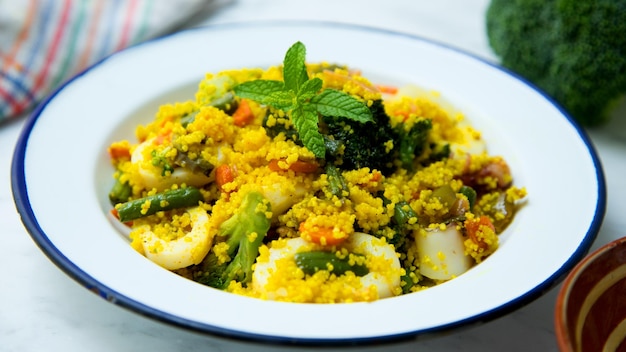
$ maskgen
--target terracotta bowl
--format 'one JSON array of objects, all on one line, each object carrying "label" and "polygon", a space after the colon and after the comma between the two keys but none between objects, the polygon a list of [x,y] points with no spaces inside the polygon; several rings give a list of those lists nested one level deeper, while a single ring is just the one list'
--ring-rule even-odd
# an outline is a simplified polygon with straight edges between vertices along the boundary
[{"label": "terracotta bowl", "polygon": [[555,312],[555,326],[558,345],[561,351],[583,352],[592,351],[626,351],[626,237],[609,243],[596,250],[582,260],[567,276],[558,294]]}]

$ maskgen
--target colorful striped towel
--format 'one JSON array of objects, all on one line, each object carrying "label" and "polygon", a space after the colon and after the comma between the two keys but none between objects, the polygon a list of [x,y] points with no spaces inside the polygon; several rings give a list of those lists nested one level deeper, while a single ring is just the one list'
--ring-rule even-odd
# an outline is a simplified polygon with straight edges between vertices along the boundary
[{"label": "colorful striped towel", "polygon": [[39,101],[68,78],[109,54],[147,39],[162,35],[182,25],[205,8],[210,0],[22,0],[14,1],[0,1],[0,122],[28,111]]}]

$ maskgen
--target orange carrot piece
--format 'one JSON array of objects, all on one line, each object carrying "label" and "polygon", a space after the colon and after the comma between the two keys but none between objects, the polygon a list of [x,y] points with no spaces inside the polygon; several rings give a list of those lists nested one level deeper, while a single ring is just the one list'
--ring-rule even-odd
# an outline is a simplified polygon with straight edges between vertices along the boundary
[{"label": "orange carrot piece", "polygon": [[398,92],[398,88],[394,86],[392,86],[379,84],[375,87],[382,93],[391,94],[395,94]]},{"label": "orange carrot piece", "polygon": [[339,245],[346,240],[348,236],[342,233],[343,236],[336,236],[333,231],[334,227],[325,227],[311,226],[305,221],[300,224],[299,229],[302,238],[306,240],[320,245],[331,246]]},{"label": "orange carrot piece", "polygon": [[237,126],[242,127],[250,123],[254,120],[254,114],[247,100],[246,99],[242,99],[239,104],[237,108],[233,114],[233,123]]},{"label": "orange carrot piece", "polygon": [[465,221],[465,226],[466,232],[469,238],[481,248],[487,248],[488,244],[479,239],[476,232],[482,231],[486,227],[491,230],[495,232],[495,227],[489,217],[483,215],[473,219],[469,219]]},{"label": "orange carrot piece", "polygon": [[216,178],[216,182],[220,190],[222,190],[223,186],[228,183],[232,182],[234,179],[234,174],[232,169],[229,165],[225,164],[222,164],[216,168],[215,173]]},{"label": "orange carrot piece", "polygon": [[130,144],[126,142],[118,142],[110,145],[108,149],[108,153],[112,159],[121,159],[123,158],[130,159],[131,156],[130,151]]}]

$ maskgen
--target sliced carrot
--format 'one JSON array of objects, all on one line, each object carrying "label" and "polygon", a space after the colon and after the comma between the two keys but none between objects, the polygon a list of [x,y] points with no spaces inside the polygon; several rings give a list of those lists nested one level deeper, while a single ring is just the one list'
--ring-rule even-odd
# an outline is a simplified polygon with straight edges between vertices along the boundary
[{"label": "sliced carrot", "polygon": [[112,159],[124,159],[122,158],[130,159],[131,155],[130,150],[130,143],[127,141],[119,141],[121,142],[116,142],[111,144],[108,149],[108,153]]},{"label": "sliced carrot", "polygon": [[[304,173],[313,173],[319,171],[319,166],[316,162],[312,161],[305,161],[297,160],[289,165],[288,169],[295,172]],[[269,162],[268,167],[273,171],[285,171],[285,169],[281,168],[280,163],[285,162],[285,159],[274,159]]]},{"label": "sliced carrot", "polygon": [[374,170],[371,175],[371,181],[376,182],[378,182],[382,180],[382,173],[379,171],[378,170]]},{"label": "sliced carrot", "polygon": [[395,94],[398,92],[398,88],[394,86],[384,85],[379,84],[375,87],[382,93],[391,94]]},{"label": "sliced carrot", "polygon": [[473,219],[469,219],[465,221],[465,225],[466,233],[470,239],[480,247],[484,249],[488,247],[488,244],[479,239],[477,232],[481,231],[490,230],[495,232],[495,227],[489,217],[483,215]]},{"label": "sliced carrot", "polygon": [[299,229],[302,238],[308,241],[321,245],[330,246],[339,245],[347,239],[347,234],[340,232],[335,232],[333,227],[321,227],[313,225],[309,225],[306,221],[300,224]]},{"label": "sliced carrot", "polygon": [[158,135],[154,138],[153,142],[156,146],[162,144],[167,141],[167,142],[171,141],[172,136],[172,132],[173,132],[171,127],[167,127],[160,131]]},{"label": "sliced carrot", "polygon": [[247,99],[242,99],[239,104],[237,108],[233,114],[233,123],[237,126],[242,127],[250,123],[254,120],[254,115]]},{"label": "sliced carrot", "polygon": [[232,169],[229,165],[225,164],[221,164],[223,165],[218,166],[215,171],[216,181],[217,184],[221,191],[225,184],[232,182],[234,179],[234,173]]}]

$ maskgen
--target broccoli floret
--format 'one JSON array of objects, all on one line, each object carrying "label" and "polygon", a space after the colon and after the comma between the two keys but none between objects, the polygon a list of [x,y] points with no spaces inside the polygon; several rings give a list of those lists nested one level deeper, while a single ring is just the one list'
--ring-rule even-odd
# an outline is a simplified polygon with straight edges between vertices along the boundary
[{"label": "broccoli floret", "polygon": [[391,127],[389,117],[385,112],[382,100],[376,100],[370,107],[373,117],[373,121],[364,123],[354,121],[339,117],[327,116],[322,117],[326,129],[324,133],[328,138],[325,145],[334,143],[341,147],[327,148],[326,160],[334,163],[343,170],[352,170],[367,167],[381,171],[386,176],[395,170],[393,165],[394,153],[393,143],[398,137],[396,131]]},{"label": "broccoli floret", "polygon": [[[291,122],[286,118],[276,118],[277,112],[276,110],[270,107],[267,112],[264,118],[263,123],[263,127],[265,128],[266,132],[269,137],[274,138],[281,133],[283,133],[286,139],[295,141],[294,142],[298,145],[302,146],[302,141],[298,137],[297,131]],[[270,125],[270,119],[272,122]]]},{"label": "broccoli floret", "polygon": [[270,219],[267,215],[270,210],[269,202],[258,192],[250,192],[244,198],[237,212],[220,226],[218,235],[227,237],[225,241],[228,246],[227,253],[231,260],[221,263],[217,255],[212,250],[200,265],[200,269],[194,274],[197,282],[220,289],[226,289],[233,279],[245,285],[252,279],[252,267],[259,253],[259,249],[270,227]]},{"label": "broccoli floret", "polygon": [[571,116],[584,126],[596,126],[607,121],[615,104],[626,92],[626,2],[611,0],[559,0],[555,1],[531,0],[492,0],[486,12],[486,28],[490,45],[505,67],[523,76],[543,90],[568,111]]},{"label": "broccoli floret", "polygon": [[402,166],[406,169],[412,171],[414,170],[416,157],[422,154],[425,148],[428,136],[432,128],[432,121],[429,119],[418,119],[410,129],[406,130],[403,125],[398,125],[398,142],[397,144],[399,160],[402,162]]}]

